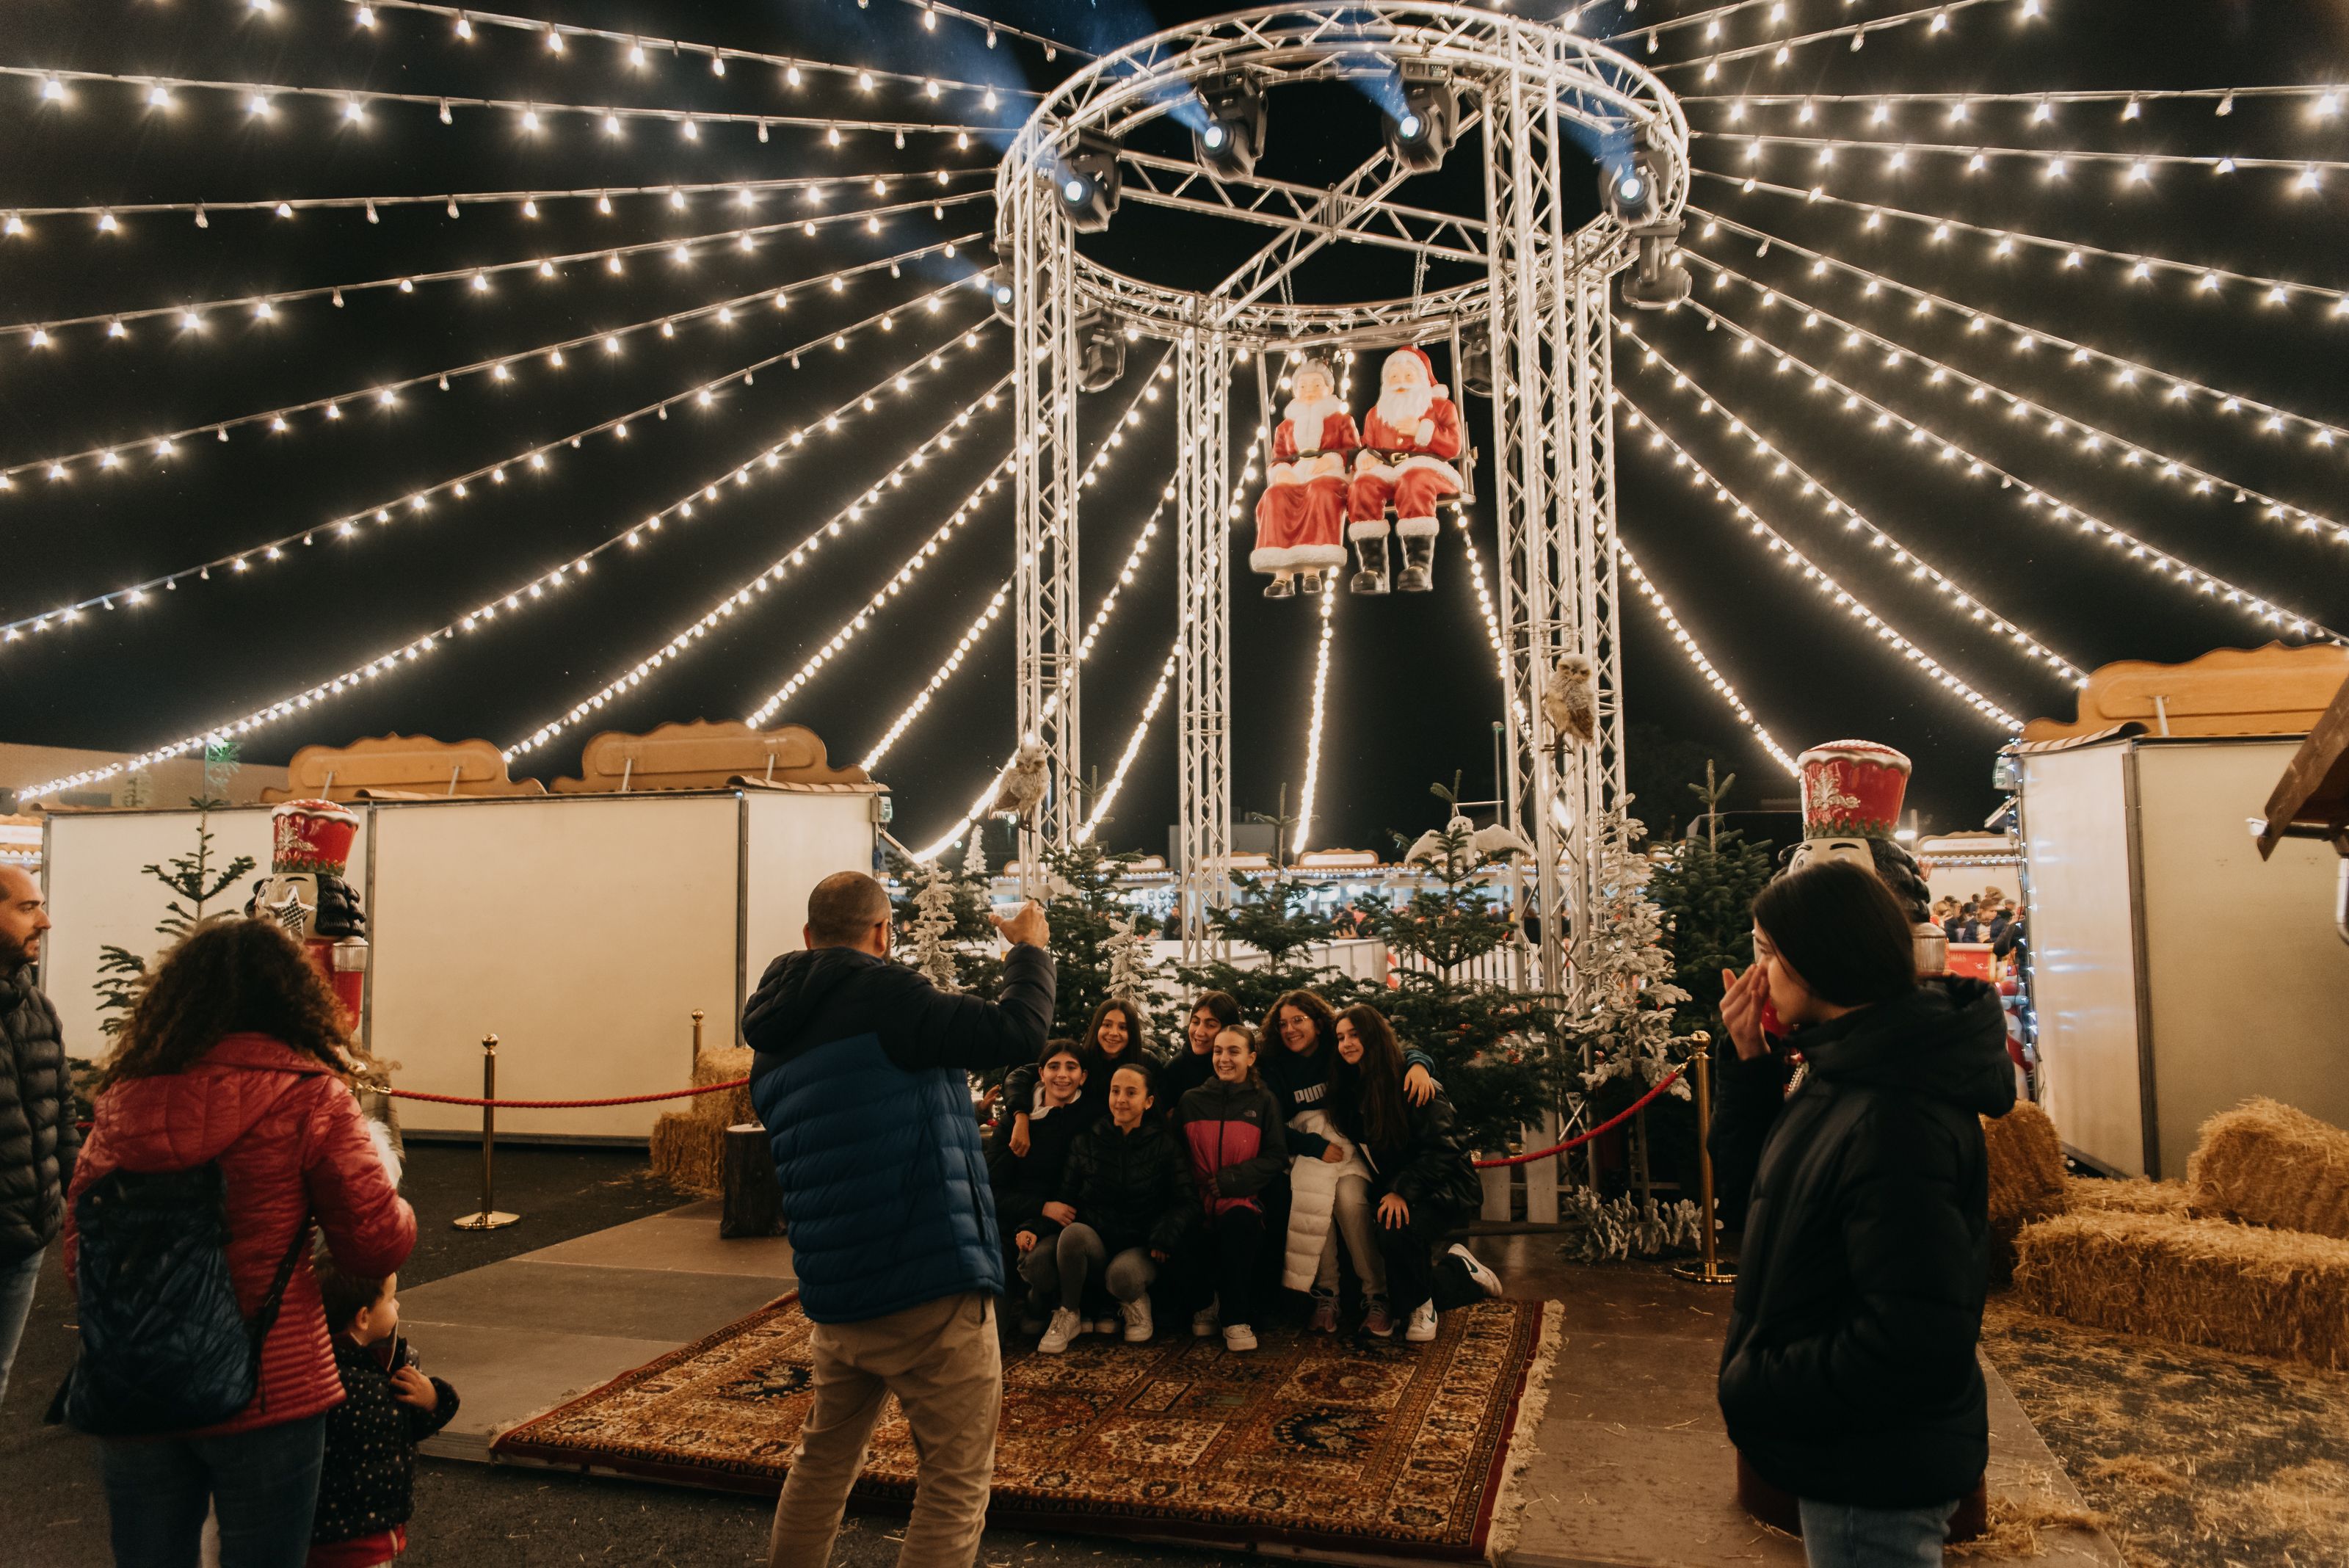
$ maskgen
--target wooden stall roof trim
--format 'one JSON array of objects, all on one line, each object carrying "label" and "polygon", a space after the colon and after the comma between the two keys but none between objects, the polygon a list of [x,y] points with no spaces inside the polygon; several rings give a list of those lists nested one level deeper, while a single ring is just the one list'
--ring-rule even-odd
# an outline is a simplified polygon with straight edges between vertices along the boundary
[{"label": "wooden stall roof trim", "polygon": [[359,740],[343,747],[311,745],[298,751],[289,764],[289,785],[263,791],[262,802],[324,798],[345,802],[367,799],[414,799],[543,795],[545,787],[536,780],[510,778],[503,753],[494,743],[479,739],[447,743],[431,737],[392,734]]},{"label": "wooden stall roof trim", "polygon": [[862,767],[836,769],[830,766],[824,743],[812,731],[795,723],[761,732],[741,722],[702,722],[665,723],[644,734],[607,731],[590,739],[583,750],[581,776],[556,779],[553,792],[564,794],[719,788],[746,784],[759,786],[823,784],[868,787],[872,782]]},{"label": "wooden stall roof trim", "polygon": [[2097,668],[2079,691],[2075,720],[2037,719],[2026,724],[2023,739],[2028,743],[2076,740],[2133,722],[2158,736],[2236,736],[2302,734],[2310,731],[2349,674],[2349,649],[2334,644],[2286,645],[2272,643],[2258,649],[2218,649],[2178,665],[2140,660],[2117,661]]},{"label": "wooden stall roof trim", "polygon": [[2290,827],[2322,829],[2336,836],[2349,830],[2349,680],[2344,681],[2291,761],[2267,803],[2264,820],[2257,842],[2263,859]]}]

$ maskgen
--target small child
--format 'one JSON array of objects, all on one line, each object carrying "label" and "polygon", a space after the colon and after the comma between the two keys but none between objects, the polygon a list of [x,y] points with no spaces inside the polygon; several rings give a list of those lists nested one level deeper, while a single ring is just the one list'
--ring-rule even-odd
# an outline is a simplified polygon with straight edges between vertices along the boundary
[{"label": "small child", "polygon": [[449,1382],[421,1374],[414,1352],[398,1334],[397,1274],[377,1277],[346,1274],[323,1251],[313,1257],[346,1399],[327,1413],[324,1461],[313,1524],[308,1568],[367,1568],[397,1560],[406,1550],[416,1445],[445,1426],[457,1411],[458,1397]]}]

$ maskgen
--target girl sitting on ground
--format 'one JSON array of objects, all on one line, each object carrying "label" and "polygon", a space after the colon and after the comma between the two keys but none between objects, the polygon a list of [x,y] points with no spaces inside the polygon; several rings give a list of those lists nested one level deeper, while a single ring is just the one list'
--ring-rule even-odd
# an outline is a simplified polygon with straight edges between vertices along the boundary
[{"label": "girl sitting on ground", "polygon": [[[1083,1294],[1089,1282],[1103,1286],[1119,1305],[1126,1343],[1145,1343],[1155,1333],[1149,1293],[1160,1269],[1200,1224],[1198,1198],[1182,1147],[1164,1118],[1148,1114],[1155,1104],[1151,1071],[1131,1061],[1113,1071],[1105,1117],[1088,1124],[1076,1138],[1064,1167],[1056,1210],[1065,1211],[1054,1247],[1038,1245],[1027,1252],[1021,1272],[1039,1296],[1060,1301],[1037,1347],[1041,1354],[1059,1355],[1086,1328]],[[1117,1320],[1090,1325],[1103,1334],[1114,1331]]]},{"label": "girl sitting on ground", "polygon": [[1258,1075],[1257,1042],[1243,1027],[1220,1031],[1212,1047],[1213,1079],[1186,1094],[1174,1115],[1174,1128],[1188,1152],[1191,1172],[1206,1222],[1206,1234],[1192,1251],[1204,1293],[1212,1289],[1216,1299],[1194,1316],[1193,1333],[1202,1338],[1221,1330],[1228,1352],[1256,1350],[1257,1282],[1266,1239],[1261,1193],[1288,1163],[1279,1106]]},{"label": "girl sitting on ground", "polygon": [[1387,1302],[1373,1301],[1363,1327],[1375,1337],[1391,1337],[1395,1316],[1404,1318],[1406,1341],[1423,1344],[1436,1337],[1436,1314],[1500,1292],[1500,1280],[1459,1242],[1435,1252],[1447,1233],[1466,1224],[1480,1202],[1480,1188],[1449,1101],[1439,1090],[1416,1105],[1405,1095],[1403,1056],[1387,1019],[1372,1007],[1357,1004],[1338,1016],[1331,1085],[1334,1117],[1371,1172],[1370,1192],[1376,1199],[1375,1231],[1388,1292]]},{"label": "girl sitting on ground", "polygon": [[1222,1030],[1241,1023],[1242,1014],[1237,1000],[1222,990],[1200,992],[1186,1019],[1185,1047],[1162,1067],[1158,1076],[1162,1108],[1170,1114],[1185,1094],[1213,1077],[1211,1056],[1215,1036]]},{"label": "girl sitting on ground", "polygon": [[[1009,1117],[999,1120],[988,1146],[987,1161],[1000,1232],[1006,1239],[1007,1280],[1023,1276],[1029,1253],[1040,1247],[1049,1252],[1066,1213],[1057,1199],[1069,1150],[1089,1119],[1081,1096],[1087,1075],[1081,1049],[1074,1041],[1050,1040],[1034,1068],[1019,1068],[1036,1085],[1028,1103],[1031,1131],[1023,1152],[1011,1148]],[[1050,1304],[1043,1296],[1030,1293],[1019,1314],[1025,1333],[1041,1331]]]},{"label": "girl sitting on ground", "polygon": [[[1079,1048],[1088,1081],[1083,1097],[1088,1119],[1097,1116],[1105,1109],[1111,1077],[1116,1067],[1133,1060],[1151,1064],[1146,1025],[1138,1006],[1123,998],[1109,998],[1097,1007]],[[1028,1124],[1034,1088],[1030,1068],[1016,1068],[1006,1079],[1003,1105],[1010,1114],[1009,1147],[1015,1154],[1025,1154],[1030,1134]]]}]

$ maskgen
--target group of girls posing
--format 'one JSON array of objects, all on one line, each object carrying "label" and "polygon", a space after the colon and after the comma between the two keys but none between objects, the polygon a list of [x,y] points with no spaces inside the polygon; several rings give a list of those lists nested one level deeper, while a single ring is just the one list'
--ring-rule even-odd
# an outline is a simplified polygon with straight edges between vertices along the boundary
[{"label": "group of girls posing", "polygon": [[1140,1010],[1120,999],[1102,1003],[1081,1041],[1052,1041],[1035,1067],[1017,1069],[1007,1081],[988,1160],[1010,1262],[1029,1289],[1021,1327],[1040,1334],[1039,1351],[1056,1355],[1088,1330],[1144,1343],[1155,1334],[1149,1291],[1165,1267],[1204,1305],[1192,1318],[1195,1335],[1221,1334],[1229,1351],[1256,1349],[1256,1324],[1277,1263],[1279,1284],[1311,1293],[1310,1331],[1333,1333],[1339,1325],[1338,1248],[1341,1236],[1363,1292],[1362,1330],[1374,1337],[1432,1341],[1438,1313],[1499,1291],[1499,1280],[1463,1246],[1436,1247],[1475,1210],[1480,1189],[1429,1057],[1402,1049],[1384,1016],[1367,1005],[1335,1012],[1319,994],[1300,990],[1280,997],[1257,1033],[1225,992],[1203,993],[1189,1014],[1185,1049],[1164,1063],[1151,1058]]}]

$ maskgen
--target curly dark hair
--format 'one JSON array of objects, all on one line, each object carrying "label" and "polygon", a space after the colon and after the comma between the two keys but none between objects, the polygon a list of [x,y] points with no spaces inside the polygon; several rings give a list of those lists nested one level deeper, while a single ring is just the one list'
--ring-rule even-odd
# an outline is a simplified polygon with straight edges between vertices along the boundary
[{"label": "curly dark hair", "polygon": [[130,1012],[116,1048],[104,1065],[101,1085],[185,1071],[230,1033],[254,1033],[268,1035],[345,1075],[351,1070],[353,1051],[336,995],[291,936],[268,920],[232,916],[201,925],[165,955]]},{"label": "curly dark hair", "polygon": [[1267,1046],[1287,1049],[1280,1027],[1280,1013],[1284,1008],[1295,1007],[1314,1023],[1317,1035],[1315,1054],[1333,1048],[1335,1041],[1336,1012],[1325,999],[1311,990],[1299,989],[1283,992],[1266,1012],[1259,1032]]}]

